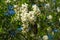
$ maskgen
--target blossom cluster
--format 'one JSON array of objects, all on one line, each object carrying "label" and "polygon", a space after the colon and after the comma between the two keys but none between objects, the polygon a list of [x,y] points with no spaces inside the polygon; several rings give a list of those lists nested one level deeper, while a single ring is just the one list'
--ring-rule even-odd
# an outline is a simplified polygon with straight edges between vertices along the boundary
[{"label": "blossom cluster", "polygon": [[26,27],[28,30],[29,23],[34,24],[35,21],[36,23],[36,19],[39,14],[40,16],[40,10],[37,5],[32,5],[32,9],[34,10],[29,11],[28,8],[28,4],[25,3],[21,5],[23,6],[19,7],[18,5],[14,5],[14,8],[16,9],[14,9],[16,13],[16,15],[14,19],[17,20],[22,19],[20,21],[22,22],[22,26],[23,26],[25,32]]},{"label": "blossom cluster", "polygon": [[22,4],[22,6],[20,10],[21,10],[21,15],[20,13],[21,19],[21,20],[23,24],[23,26],[22,24],[23,28],[25,28],[29,26],[29,23],[34,24],[35,21],[36,23],[36,13],[38,17],[39,13],[40,15],[40,11],[37,5],[33,5],[32,8],[34,10],[30,11],[28,9],[28,4],[24,3],[26,4]]}]

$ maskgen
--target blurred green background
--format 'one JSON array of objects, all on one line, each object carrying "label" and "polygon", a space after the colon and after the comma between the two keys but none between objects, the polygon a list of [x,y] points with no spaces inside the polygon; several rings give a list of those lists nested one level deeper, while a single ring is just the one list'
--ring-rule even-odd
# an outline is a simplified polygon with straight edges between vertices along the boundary
[{"label": "blurred green background", "polygon": [[[46,35],[48,36],[48,40],[60,40],[60,0],[0,0],[0,40],[43,40],[43,36]],[[32,27],[31,25],[29,28],[30,28],[30,31],[25,33],[22,33],[22,23],[20,19],[19,20],[15,20],[14,17],[16,17],[16,15],[17,14],[14,9],[16,9],[14,8],[14,5],[18,5],[20,8],[22,4],[27,3],[28,4],[28,8],[30,12],[30,10],[33,10],[31,9],[32,5],[36,4],[39,8],[41,12],[41,14],[39,15],[39,20],[37,16],[37,22],[36,23],[35,26],[37,25],[37,27]],[[50,16],[52,19],[49,19]],[[35,31],[36,33],[34,33]],[[17,8],[18,8],[18,7]],[[18,10],[17,10],[18,11]],[[37,24],[38,24],[38,25]],[[32,30],[33,29],[33,30]]]}]

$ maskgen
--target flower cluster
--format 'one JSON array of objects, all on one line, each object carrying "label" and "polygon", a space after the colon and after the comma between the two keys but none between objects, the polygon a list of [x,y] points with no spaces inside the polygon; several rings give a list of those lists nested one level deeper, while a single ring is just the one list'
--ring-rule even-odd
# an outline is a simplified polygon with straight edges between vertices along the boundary
[{"label": "flower cluster", "polygon": [[[60,5],[59,7],[60,1],[58,0],[32,0],[34,1],[30,0],[3,0],[5,1],[1,0],[0,5],[0,31],[2,35],[2,33],[5,34],[1,36],[1,40],[3,40],[7,38],[7,36],[11,37],[10,36],[12,37],[6,40],[8,40],[12,38],[17,36],[17,38],[19,34],[20,36],[21,37],[22,35],[22,38],[21,38],[17,40],[22,40],[20,39],[25,40],[25,36],[27,40],[59,40],[60,38],[59,34],[60,36]],[[9,35],[7,35],[8,32]],[[16,38],[12,39],[15,40],[15,39]],[[2,4],[3,2],[3,6]]]},{"label": "flower cluster", "polygon": [[21,15],[20,13],[21,19],[21,20],[23,24],[22,26],[25,28],[26,28],[30,25],[28,23],[34,24],[35,21],[36,23],[36,15],[37,17],[40,13],[40,11],[37,5],[32,5],[32,9],[34,10],[30,11],[28,9],[28,4],[25,3],[24,5],[23,3],[20,9]]}]

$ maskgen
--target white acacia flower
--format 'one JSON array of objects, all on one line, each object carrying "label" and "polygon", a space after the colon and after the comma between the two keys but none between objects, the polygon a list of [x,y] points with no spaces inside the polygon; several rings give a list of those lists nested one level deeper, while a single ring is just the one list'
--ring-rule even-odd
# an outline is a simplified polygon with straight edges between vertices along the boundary
[{"label": "white acacia flower", "polygon": [[32,6],[33,10],[36,10],[38,8],[36,7],[38,6],[34,5]]},{"label": "white acacia flower", "polygon": [[37,5],[32,5],[33,11],[40,11]]},{"label": "white acacia flower", "polygon": [[28,18],[29,21],[31,22],[35,22],[36,18],[34,12],[35,11],[29,11]]},{"label": "white acacia flower", "polygon": [[27,21],[27,20],[25,16],[21,17],[22,24],[23,23]]},{"label": "white acacia flower", "polygon": [[27,18],[27,14],[29,13],[21,13],[20,16],[21,16],[21,20],[22,22],[26,22],[28,19]]},{"label": "white acacia flower", "polygon": [[28,15],[26,16],[30,17],[34,17],[34,12],[33,11],[29,11]]},{"label": "white acacia flower", "polygon": [[48,18],[46,19],[52,19],[52,15],[50,15],[46,17]]},{"label": "white acacia flower", "polygon": [[22,7],[27,7],[29,5],[25,3],[26,4],[22,4]]},{"label": "white acacia flower", "polygon": [[24,23],[22,24],[23,28],[22,32],[24,33],[28,32],[28,23]]},{"label": "white acacia flower", "polygon": [[23,3],[20,9],[20,11],[26,13],[24,12],[28,12],[28,4],[25,3],[24,5]]},{"label": "white acacia flower", "polygon": [[23,3],[21,8],[23,9],[28,8],[28,4],[25,3],[24,5]]},{"label": "white acacia flower", "polygon": [[26,9],[22,10],[20,11],[24,13],[29,11],[28,10],[28,9],[25,8]]},{"label": "white acacia flower", "polygon": [[35,11],[29,11],[29,13],[21,13],[21,19],[23,23],[24,21],[27,22],[25,21],[34,22],[36,19],[34,12]]},{"label": "white acacia flower", "polygon": [[57,7],[57,12],[60,12],[60,7]]},{"label": "white acacia flower", "polygon": [[46,35],[44,35],[43,38],[43,40],[48,40],[48,36]]},{"label": "white acacia flower", "polygon": [[[25,3],[24,5],[23,3],[21,7],[17,6],[19,5],[14,5],[14,8],[16,9],[14,9],[16,13],[16,15],[15,19],[17,19],[17,21],[20,17],[21,15],[21,18],[22,22],[26,22],[27,20],[27,16],[28,8],[28,4]],[[21,13],[20,14],[20,12],[21,12]]]},{"label": "white acacia flower", "polygon": [[37,5],[33,5],[32,7],[35,14],[35,15],[39,16],[37,15],[40,15],[41,12],[38,6]]}]

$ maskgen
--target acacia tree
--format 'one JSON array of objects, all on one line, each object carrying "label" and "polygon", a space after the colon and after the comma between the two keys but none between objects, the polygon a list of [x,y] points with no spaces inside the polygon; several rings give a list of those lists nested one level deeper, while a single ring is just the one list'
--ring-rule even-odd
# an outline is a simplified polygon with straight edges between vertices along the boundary
[{"label": "acacia tree", "polygon": [[59,3],[60,5],[60,0],[0,0],[0,40],[59,40],[60,38],[59,34],[60,36],[60,7]]}]

